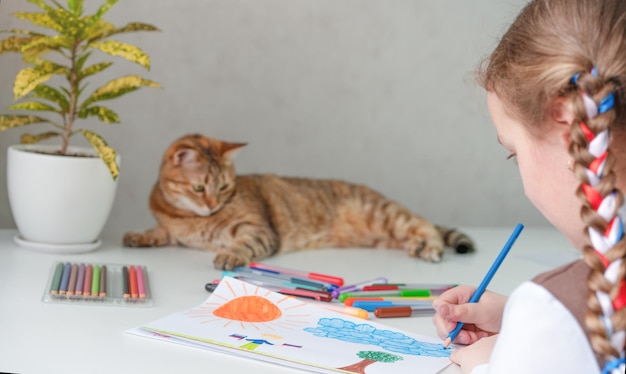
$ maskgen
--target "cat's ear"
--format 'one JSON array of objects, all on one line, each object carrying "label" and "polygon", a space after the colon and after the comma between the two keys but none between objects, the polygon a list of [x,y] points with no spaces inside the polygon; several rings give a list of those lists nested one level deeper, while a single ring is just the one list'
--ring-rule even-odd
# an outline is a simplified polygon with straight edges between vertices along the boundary
[{"label": "cat's ear", "polygon": [[231,143],[223,142],[221,148],[223,158],[224,157],[231,160],[238,154],[242,147],[246,146],[248,144],[246,143]]},{"label": "cat's ear", "polygon": [[174,165],[178,166],[180,165],[193,163],[197,161],[197,151],[189,148],[181,148],[174,153],[172,157],[172,161]]}]

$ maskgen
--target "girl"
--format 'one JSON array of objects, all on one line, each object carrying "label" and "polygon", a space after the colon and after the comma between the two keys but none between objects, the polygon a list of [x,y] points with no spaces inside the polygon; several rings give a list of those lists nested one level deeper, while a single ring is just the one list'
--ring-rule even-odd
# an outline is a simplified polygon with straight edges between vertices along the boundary
[{"label": "girl", "polygon": [[454,342],[470,345],[454,351],[450,358],[462,367],[463,373],[625,373],[626,299],[626,242],[622,217],[626,217],[622,193],[626,188],[626,35],[626,0],[534,0],[523,9],[479,72],[479,80],[487,92],[488,107],[498,135],[498,140],[516,159],[527,197],[583,254],[583,259],[540,276],[519,286],[508,298],[487,291],[477,304],[468,304],[474,287],[458,287],[440,296],[434,303],[437,312],[433,319],[439,335],[444,339],[460,320],[466,323]]}]

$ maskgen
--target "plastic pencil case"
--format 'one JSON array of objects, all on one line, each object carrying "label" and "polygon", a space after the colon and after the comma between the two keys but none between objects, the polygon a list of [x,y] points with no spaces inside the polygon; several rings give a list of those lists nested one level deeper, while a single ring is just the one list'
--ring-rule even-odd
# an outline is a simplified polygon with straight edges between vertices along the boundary
[{"label": "plastic pencil case", "polygon": [[152,298],[149,286],[147,267],[140,265],[128,265],[101,263],[82,263],[60,262],[53,265],[42,299],[43,302],[50,303],[74,304],[148,307],[152,306]]}]

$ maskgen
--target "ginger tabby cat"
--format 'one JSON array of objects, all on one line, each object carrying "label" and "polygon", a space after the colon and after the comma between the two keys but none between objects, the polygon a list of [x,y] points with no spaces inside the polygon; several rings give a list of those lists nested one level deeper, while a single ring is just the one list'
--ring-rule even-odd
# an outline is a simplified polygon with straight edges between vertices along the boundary
[{"label": "ginger tabby cat", "polygon": [[150,209],[158,222],[157,226],[142,233],[125,233],[123,240],[124,246],[137,247],[179,245],[217,252],[213,264],[218,269],[230,269],[280,253],[311,248],[354,247],[372,247],[403,248],[412,256],[435,262],[440,260],[446,245],[453,247],[460,253],[472,251],[474,246],[470,238],[458,231],[434,225],[367,187],[342,181],[281,177],[269,174],[257,175],[236,175],[232,160],[234,153],[246,144],[225,142],[195,134],[185,136],[173,142],[164,155],[160,169],[160,174],[150,196]]}]

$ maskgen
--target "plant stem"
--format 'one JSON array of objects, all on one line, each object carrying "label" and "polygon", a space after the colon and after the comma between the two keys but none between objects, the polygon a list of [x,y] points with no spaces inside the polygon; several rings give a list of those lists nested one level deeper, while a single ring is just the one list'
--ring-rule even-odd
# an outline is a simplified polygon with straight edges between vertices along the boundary
[{"label": "plant stem", "polygon": [[77,40],[72,46],[70,59],[71,61],[70,71],[68,76],[69,88],[70,92],[69,109],[64,123],[65,127],[63,135],[63,140],[61,153],[66,155],[73,124],[76,117],[76,110],[78,98],[78,75],[76,63],[77,57],[77,50],[81,40]]}]

